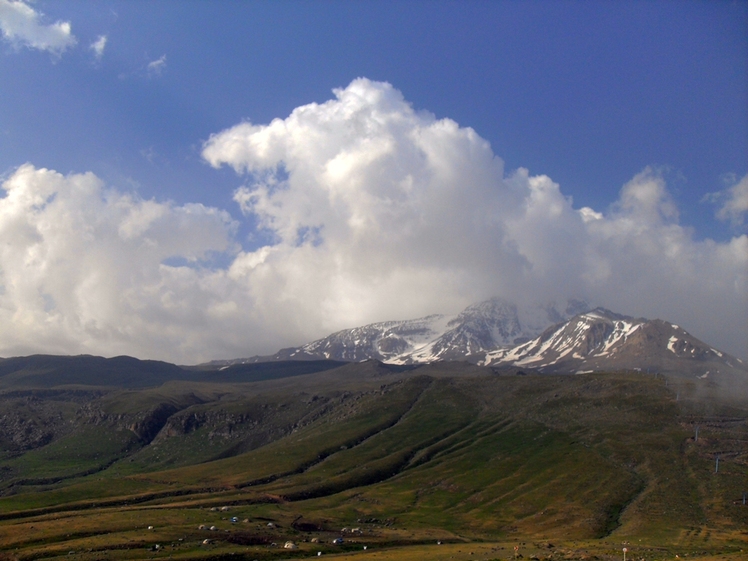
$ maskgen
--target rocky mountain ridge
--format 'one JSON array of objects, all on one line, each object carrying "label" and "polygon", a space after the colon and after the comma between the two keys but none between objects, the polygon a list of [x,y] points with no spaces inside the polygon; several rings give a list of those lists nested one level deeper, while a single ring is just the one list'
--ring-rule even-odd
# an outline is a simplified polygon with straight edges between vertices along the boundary
[{"label": "rocky mountain ridge", "polygon": [[608,370],[639,370],[709,378],[728,376],[748,380],[748,366],[741,360],[722,352],[699,340],[677,325],[658,319],[633,318],[601,308],[590,310],[585,302],[571,299],[561,310],[554,303],[521,309],[501,299],[495,298],[470,306],[455,316],[435,315],[413,320],[382,322],[340,331],[302,346],[283,349],[274,355],[216,362],[228,365],[293,360],[335,360],[355,362],[373,359],[392,364],[415,364],[461,360],[484,366],[517,366],[548,373],[576,373]]},{"label": "rocky mountain ridge", "polygon": [[339,331],[323,338],[298,347],[281,349],[274,355],[224,361],[215,361],[211,364],[237,364],[289,360],[337,360],[359,362],[370,358],[393,364],[415,364],[446,360],[463,360],[467,357],[478,357],[489,351],[513,346],[531,340],[551,325],[568,319],[588,308],[588,303],[578,300],[570,300],[562,306],[550,302],[521,308],[498,297],[469,306],[457,315],[437,314],[411,320],[381,322]]},{"label": "rocky mountain ridge", "polygon": [[607,370],[636,370],[673,373],[703,378],[733,376],[748,379],[748,369],[742,360],[717,350],[693,336],[679,326],[659,319],[650,320],[619,315],[602,307],[578,315],[566,322],[551,327],[535,339],[508,349],[498,349],[487,353],[478,364],[494,366],[508,365],[532,368],[544,373],[580,373]]}]

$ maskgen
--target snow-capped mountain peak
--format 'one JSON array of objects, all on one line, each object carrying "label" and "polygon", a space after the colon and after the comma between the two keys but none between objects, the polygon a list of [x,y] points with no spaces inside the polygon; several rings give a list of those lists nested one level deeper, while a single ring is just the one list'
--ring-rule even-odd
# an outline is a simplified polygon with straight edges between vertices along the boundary
[{"label": "snow-capped mountain peak", "polygon": [[569,313],[587,305],[579,301],[570,301],[560,308],[554,303],[546,303],[519,309],[516,305],[499,298],[492,299],[469,306],[456,315],[436,314],[413,320],[387,321],[339,331],[320,339],[295,348],[284,349],[269,357],[255,357],[230,362],[256,362],[270,360],[296,360],[329,359],[348,361],[375,359],[390,363],[403,364],[430,362],[438,360],[463,360],[467,357],[475,362],[483,358],[484,354],[499,348],[506,348],[534,338],[551,324],[571,317]]},{"label": "snow-capped mountain peak", "polygon": [[466,360],[480,365],[496,367],[507,366],[520,367],[548,373],[564,373],[637,369],[705,377],[737,376],[741,380],[748,378],[748,370],[741,360],[716,350],[692,336],[679,326],[664,321],[624,316],[603,308],[588,309],[586,303],[570,299],[562,309],[554,303],[519,307],[498,297],[468,307],[456,315],[430,315],[419,319],[381,322],[343,330],[299,347],[283,349],[272,356],[219,362],[226,364],[288,360],[309,360],[328,359],[344,361],[359,361],[374,359],[393,364],[409,364],[456,360]]},{"label": "snow-capped mountain peak", "polygon": [[550,328],[534,339],[510,349],[500,349],[487,353],[481,364],[494,366],[505,365],[521,366],[547,372],[572,372],[631,369],[701,376],[733,374],[746,368],[740,360],[720,352],[700,341],[678,326],[664,321],[624,316],[602,308],[596,308]]}]

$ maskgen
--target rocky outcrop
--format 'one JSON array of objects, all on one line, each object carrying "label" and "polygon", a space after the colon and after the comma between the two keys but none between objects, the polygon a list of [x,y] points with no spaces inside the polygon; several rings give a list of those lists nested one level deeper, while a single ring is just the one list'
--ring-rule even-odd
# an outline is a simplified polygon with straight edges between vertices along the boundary
[{"label": "rocky outcrop", "polygon": [[131,431],[135,433],[141,442],[146,443],[151,442],[158,434],[167,422],[170,416],[180,410],[175,406],[171,404],[162,403],[147,411],[139,418],[128,427]]}]

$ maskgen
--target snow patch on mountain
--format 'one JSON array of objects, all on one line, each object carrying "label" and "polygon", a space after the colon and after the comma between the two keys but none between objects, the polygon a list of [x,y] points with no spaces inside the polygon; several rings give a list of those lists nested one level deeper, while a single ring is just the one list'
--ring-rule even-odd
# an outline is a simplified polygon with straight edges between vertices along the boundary
[{"label": "snow patch on mountain", "polygon": [[521,308],[502,299],[494,298],[471,306],[454,315],[436,314],[413,320],[389,321],[343,330],[299,347],[284,349],[271,356],[220,362],[224,364],[286,360],[310,360],[327,359],[356,362],[372,359],[399,365],[459,360],[492,367],[520,367],[546,373],[573,373],[632,369],[703,377],[708,371],[710,380],[727,377],[748,384],[748,373],[742,361],[723,353],[700,341],[678,326],[664,321],[624,316],[602,308],[588,310],[585,302],[570,300],[563,307],[550,303]]},{"label": "snow patch on mountain", "polygon": [[678,326],[663,321],[623,316],[601,308],[596,308],[550,328],[533,340],[510,349],[499,349],[487,353],[479,364],[489,366],[520,366],[548,373],[604,371],[634,369],[704,377],[705,373],[740,381],[748,380],[746,368],[735,366],[736,360],[700,341]]},{"label": "snow patch on mountain", "polygon": [[260,362],[270,360],[302,360],[325,359],[352,361],[375,359],[394,364],[426,363],[441,360],[470,360],[477,363],[489,352],[499,349],[507,349],[533,339],[550,325],[567,320],[574,315],[588,308],[587,302],[572,299],[560,306],[553,301],[519,308],[514,304],[499,298],[492,299],[469,306],[456,315],[437,314],[411,320],[381,322],[339,331],[328,336],[295,348],[284,349],[269,357],[257,357],[227,361],[233,363]]}]

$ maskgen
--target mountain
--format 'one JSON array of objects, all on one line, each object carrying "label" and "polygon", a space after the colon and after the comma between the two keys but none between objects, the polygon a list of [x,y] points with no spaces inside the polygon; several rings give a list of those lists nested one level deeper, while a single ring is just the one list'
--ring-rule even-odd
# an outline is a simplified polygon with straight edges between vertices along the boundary
[{"label": "mountain", "polygon": [[719,351],[694,337],[679,326],[657,319],[632,318],[599,308],[589,311],[584,301],[571,300],[561,309],[553,303],[522,308],[501,299],[496,298],[470,306],[455,316],[433,315],[413,320],[382,322],[340,331],[300,347],[283,349],[274,355],[229,361],[214,361],[213,367],[266,362],[324,360],[358,362],[373,359],[392,364],[420,364],[441,361],[466,361],[485,366],[526,368],[548,373],[572,373],[596,371],[638,370],[715,379],[720,377],[747,383],[748,367],[739,359]]},{"label": "mountain", "polygon": [[73,356],[31,355],[32,356],[0,359],[0,392],[25,388],[48,388],[64,386],[88,386],[134,388],[154,387],[172,381],[244,383],[303,375],[340,367],[344,362],[326,360],[294,361],[278,361],[269,363],[241,364],[220,366],[182,367],[164,362],[138,359],[126,356],[108,358],[86,355]]},{"label": "mountain", "polygon": [[588,308],[587,302],[570,300],[560,309],[554,302],[521,308],[497,297],[471,306],[452,316],[438,314],[412,320],[382,322],[340,331],[299,347],[283,349],[273,355],[223,361],[214,361],[211,365],[224,365],[285,360],[333,360],[357,362],[374,359],[393,364],[427,363],[442,360],[463,360],[467,357],[477,363],[487,352],[502,348],[509,348],[535,338],[551,325],[563,321]]},{"label": "mountain", "polygon": [[182,379],[186,372],[178,366],[164,362],[149,360],[141,360],[126,356],[108,358],[86,355],[72,356],[32,355],[25,357],[16,357],[0,359],[0,389],[11,387],[48,387],[62,385],[94,385],[132,387],[140,387],[150,385],[158,385],[172,379]]},{"label": "mountain", "polygon": [[637,370],[698,376],[702,378],[731,376],[738,376],[745,381],[748,370],[741,360],[721,352],[694,337],[679,326],[658,319],[652,320],[623,316],[602,308],[577,315],[568,321],[551,327],[534,339],[509,349],[498,349],[487,353],[480,364],[493,366],[508,365],[532,368],[541,372],[558,373],[624,370]]},{"label": "mountain", "polygon": [[432,362],[438,360],[463,360],[467,357],[475,357],[497,348],[516,345],[525,341],[540,333],[549,325],[568,318],[575,313],[587,308],[587,303],[579,301],[569,301],[562,313],[553,304],[530,307],[520,310],[514,305],[500,299],[495,298],[469,307],[447,322],[447,329],[435,339],[423,346],[406,353],[404,357],[398,357],[399,361],[412,362]]}]

